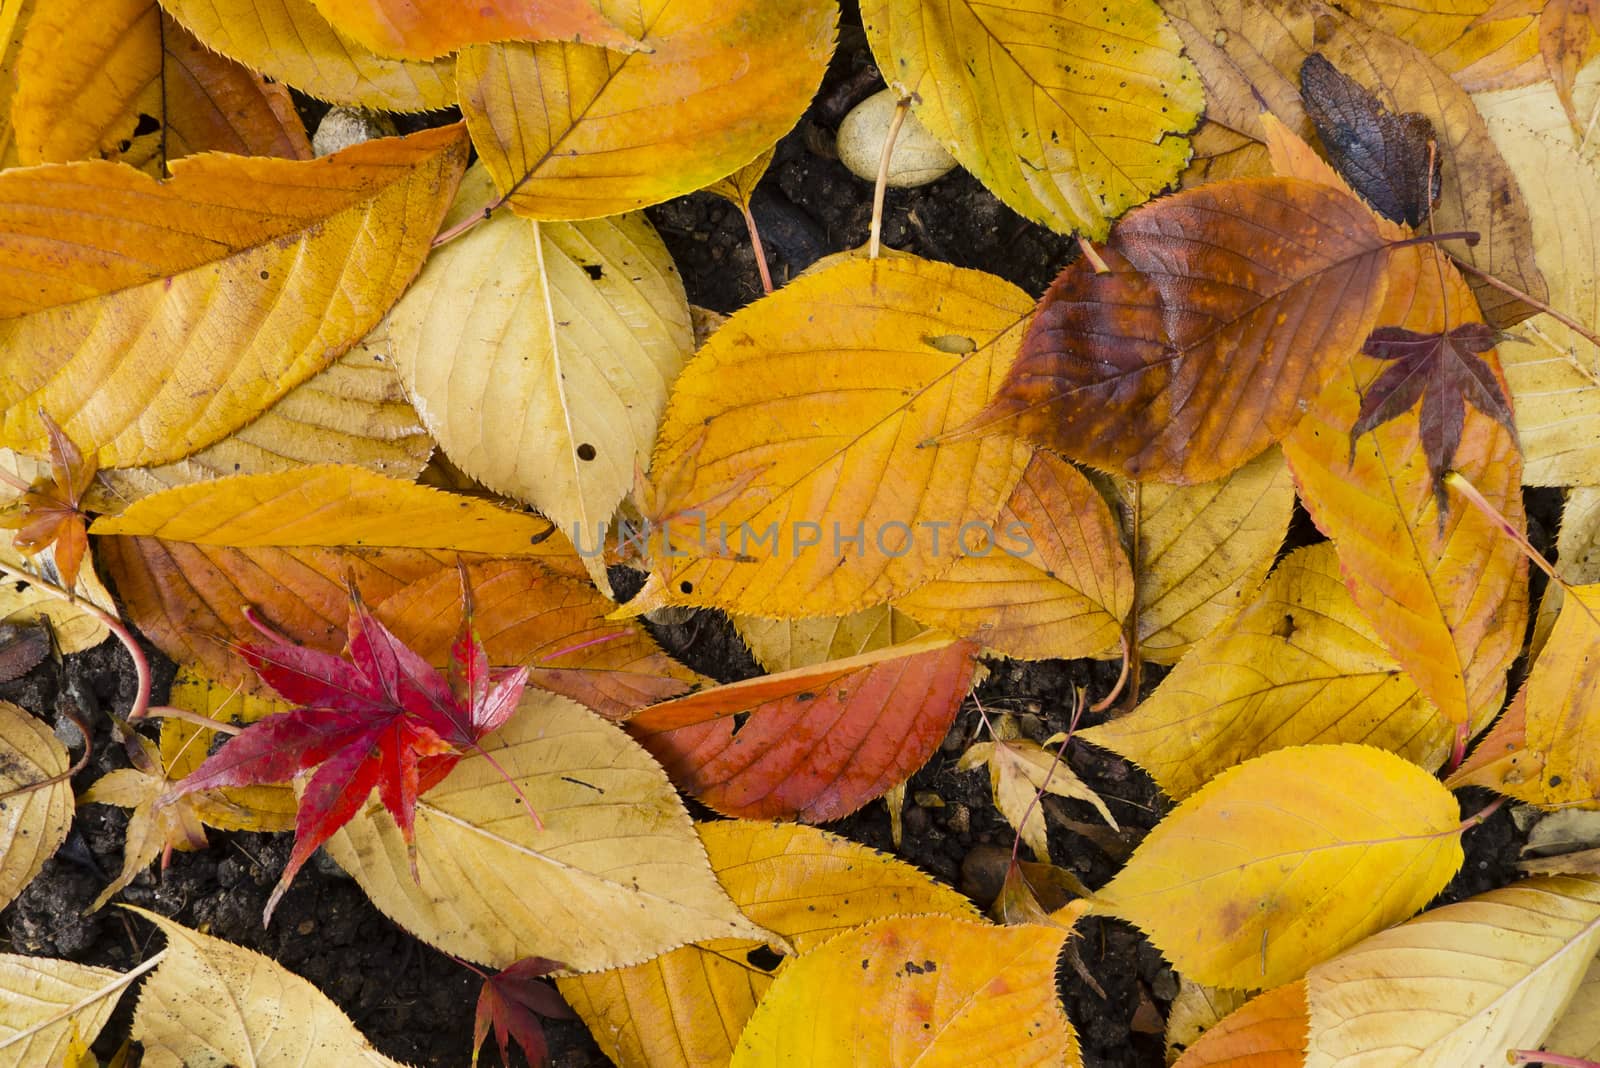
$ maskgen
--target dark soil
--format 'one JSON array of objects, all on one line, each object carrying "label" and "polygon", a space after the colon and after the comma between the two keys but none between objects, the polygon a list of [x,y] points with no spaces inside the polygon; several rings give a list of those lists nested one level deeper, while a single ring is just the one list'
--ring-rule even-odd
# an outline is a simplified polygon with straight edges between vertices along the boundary
[{"label": "dark soil", "polygon": [[[215,834],[209,850],[175,856],[165,873],[143,873],[120,898],[269,955],[331,996],[381,1051],[406,1063],[435,1066],[467,1065],[478,981],[470,971],[398,929],[331,863],[315,863],[301,873],[266,930],[260,913],[291,849],[289,835]],[[980,729],[979,707],[1016,714],[1028,735],[1040,740],[1067,725],[1075,686],[1102,697],[1115,682],[1115,666],[1082,662],[1000,662],[967,704],[937,755],[909,783],[901,856],[988,907],[998,891],[1014,836],[989,798],[986,774],[955,772],[955,760]],[[872,190],[829,155],[835,125],[852,104],[881,86],[858,27],[845,26],[837,55],[811,112],[781,144],[753,205],[779,285],[825,254],[861,246],[868,238]],[[114,906],[87,917],[81,913],[120,866],[125,811],[94,804],[80,808],[70,842],[0,918],[0,950],[58,957],[126,969],[152,953],[151,926]],[[1178,983],[1172,971],[1139,932],[1119,922],[1094,919],[1081,924],[1075,951],[1082,968],[1062,966],[1061,992],[1091,1068],[1155,1068],[1164,1064],[1159,1020]],[[1075,251],[1071,241],[1022,220],[959,170],[920,190],[889,191],[883,233],[888,246],[1000,275],[1037,296]],[[1124,834],[1086,838],[1072,827],[1099,823],[1088,805],[1051,797],[1043,803],[1057,860],[1093,887],[1104,883],[1168,805],[1146,776],[1125,761],[1076,744],[1067,753],[1072,769],[1111,806]],[[729,313],[761,295],[743,218],[733,206],[708,194],[692,194],[649,211],[682,272],[691,302]],[[0,689],[0,696],[49,719],[72,693],[83,703],[127,711],[133,692],[132,668],[120,646],[109,642],[56,668],[48,665]],[[710,612],[658,632],[665,646],[702,671],[729,680],[757,670],[722,619]],[[1521,837],[1504,810],[1466,837],[1468,862],[1443,897],[1455,900],[1512,879]],[[580,1023],[549,1025],[553,1064],[565,1068],[607,1064]],[[878,803],[829,828],[881,850],[893,851],[886,809]],[[94,759],[73,783],[80,792],[106,771],[127,764],[102,715],[86,707],[96,727]],[[135,998],[126,996],[96,1050],[108,1055],[126,1033]],[[1555,506],[1543,500],[1535,511],[1547,530],[1555,530]],[[1482,807],[1484,797],[1463,797],[1466,812]],[[156,657],[164,682],[172,668]]]}]

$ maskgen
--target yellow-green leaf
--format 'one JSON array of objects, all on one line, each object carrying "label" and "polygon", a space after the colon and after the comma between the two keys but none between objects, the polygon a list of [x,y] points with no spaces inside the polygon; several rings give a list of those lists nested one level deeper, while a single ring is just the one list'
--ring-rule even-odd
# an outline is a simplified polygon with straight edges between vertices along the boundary
[{"label": "yellow-green leaf", "polygon": [[915,97],[914,111],[924,126],[997,196],[1022,215],[1063,232],[1079,231],[1103,241],[1112,219],[1170,185],[1187,162],[1190,150],[1184,135],[1205,106],[1199,78],[1155,0],[1123,0],[1113,5],[992,5],[963,0],[939,5],[925,0],[865,0],[861,15],[874,53],[890,84]]}]

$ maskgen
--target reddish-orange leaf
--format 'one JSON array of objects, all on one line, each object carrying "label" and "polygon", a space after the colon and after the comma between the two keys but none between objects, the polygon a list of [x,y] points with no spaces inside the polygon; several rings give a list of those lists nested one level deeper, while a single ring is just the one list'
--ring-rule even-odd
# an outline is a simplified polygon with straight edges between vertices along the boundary
[{"label": "reddish-orange leaf", "polygon": [[538,1017],[571,1018],[574,1014],[544,977],[563,966],[559,963],[536,957],[521,959],[492,976],[485,975],[475,1013],[472,1065],[477,1066],[480,1051],[492,1027],[503,1064],[510,1065],[509,1044],[514,1040],[521,1048],[527,1061],[536,1067],[548,1064],[548,1046]]},{"label": "reddish-orange leaf", "polygon": [[[665,654],[636,619],[612,620],[605,618],[616,607],[586,580],[557,575],[535,561],[496,560],[472,564],[467,572],[474,599],[474,627],[493,663],[526,667],[532,684],[572,698],[604,716],[617,719],[638,708],[682,694],[698,677]],[[446,663],[459,605],[459,581],[452,571],[440,571],[409,585],[384,601],[376,610],[380,619],[432,664]]]},{"label": "reddish-orange leaf", "polygon": [[[930,757],[946,733],[970,685],[974,669],[975,643],[926,638],[864,655],[712,689],[644,710],[628,722],[628,730],[664,765],[674,782],[720,813],[748,819],[796,818],[812,823],[841,818],[904,780]],[[734,717],[749,714],[741,724]]]},{"label": "reddish-orange leaf", "polygon": [[473,0],[469,4],[453,0],[312,0],[319,11],[335,27],[366,48],[382,56],[420,60],[434,59],[468,45],[510,40],[529,41],[567,41],[633,51],[640,43],[603,18],[588,0]]},{"label": "reddish-orange leaf", "polygon": [[65,588],[73,589],[88,547],[85,518],[80,509],[81,500],[94,479],[98,466],[94,455],[86,458],[49,415],[40,411],[50,441],[51,473],[48,481],[41,479],[33,484],[20,499],[0,511],[0,528],[16,529],[13,543],[17,550],[29,555],[37,554],[53,544],[55,565]]},{"label": "reddish-orange leaf", "polygon": [[1371,211],[1350,193],[1294,177],[1219,182],[1157,201],[1125,216],[1100,254],[1105,272],[1085,256],[1062,273],[1046,294],[1018,358],[992,405],[967,425],[972,429],[1015,418],[1018,432],[1076,460],[1137,479],[1194,483],[1222,477],[1278,439],[1295,424],[1306,401],[1358,350],[1373,326],[1384,289],[1388,242]]},{"label": "reddish-orange leaf", "polygon": [[1299,980],[1260,994],[1212,1027],[1176,1062],[1173,1068],[1302,1068],[1309,1030],[1309,1013],[1305,980]]},{"label": "reddish-orange leaf", "polygon": [[[1412,408],[1351,442],[1363,410],[1363,399],[1385,372],[1385,364],[1361,355],[1327,387],[1283,446],[1311,517],[1334,540],[1351,594],[1390,651],[1444,716],[1459,725],[1494,713],[1504,692],[1506,671],[1520,646],[1527,611],[1525,561],[1516,545],[1468,502],[1453,496],[1441,514],[1427,447],[1426,407]],[[1429,246],[1416,246],[1395,253],[1390,293],[1379,323],[1429,335],[1483,321],[1471,290],[1444,256]],[[1452,464],[1514,524],[1522,524],[1521,459],[1512,433],[1496,418],[1467,406]],[[1479,357],[1499,381],[1499,361],[1491,349]]]}]

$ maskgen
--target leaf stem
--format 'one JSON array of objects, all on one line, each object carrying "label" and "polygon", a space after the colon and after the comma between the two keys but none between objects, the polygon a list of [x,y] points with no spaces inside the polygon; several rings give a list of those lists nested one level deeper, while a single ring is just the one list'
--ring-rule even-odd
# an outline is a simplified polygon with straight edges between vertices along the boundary
[{"label": "leaf stem", "polygon": [[1479,278],[1491,286],[1550,316],[1594,345],[1600,348],[1600,335],[1573,318],[1511,284],[1451,254],[1452,260],[1457,268]]},{"label": "leaf stem", "polygon": [[1453,240],[1462,240],[1470,246],[1476,245],[1482,239],[1477,231],[1453,231],[1439,234],[1421,234],[1408,238],[1390,242],[1387,247],[1393,249],[1417,245],[1436,244]]},{"label": "leaf stem", "polygon": [[137,684],[135,697],[127,717],[131,722],[143,718],[148,708],[152,684],[151,672],[148,661],[133,635],[119,619],[87,600],[77,597],[69,591],[45,578],[0,562],[0,574],[29,584],[83,610],[104,624],[126,649],[135,667]]},{"label": "leaf stem", "polygon": [[762,240],[748,200],[739,203],[749,233],[756,262],[764,292],[769,295],[773,292],[774,288]]},{"label": "leaf stem", "polygon": [[1570,590],[1570,586],[1516,526],[1505,516],[1459,471],[1451,471],[1444,478],[1445,484],[1459,493],[1496,524],[1504,534],[1517,544],[1527,558],[1563,590]]},{"label": "leaf stem", "polygon": [[479,211],[471,213],[447,229],[437,234],[430,245],[430,249],[435,249],[455,239],[490,218],[506,201],[506,196],[501,196],[487,204]]},{"label": "leaf stem", "polygon": [[1462,822],[1456,830],[1464,832],[1484,823],[1497,811],[1502,807],[1508,798],[1502,795],[1496,797],[1482,809]]},{"label": "leaf stem", "polygon": [[879,165],[875,183],[869,245],[869,259],[878,259],[880,254],[882,222],[890,161],[895,142],[912,102],[912,96],[903,96],[897,101],[895,113],[890,123],[880,156]]},{"label": "leaf stem", "polygon": [[171,706],[155,706],[146,710],[145,718],[178,720],[226,735],[233,736],[242,733],[243,728],[238,727],[224,721],[211,718],[187,709]]}]

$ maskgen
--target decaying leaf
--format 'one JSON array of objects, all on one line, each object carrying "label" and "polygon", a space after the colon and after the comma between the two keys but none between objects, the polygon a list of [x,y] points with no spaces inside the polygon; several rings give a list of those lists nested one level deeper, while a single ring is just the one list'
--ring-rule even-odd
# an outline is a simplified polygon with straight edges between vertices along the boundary
[{"label": "decaying leaf", "polygon": [[1374,325],[1386,287],[1387,241],[1367,207],[1346,192],[1298,178],[1220,182],[1167,197],[1130,213],[1114,228],[1098,264],[1085,257],[1063,271],[1043,298],[1020,355],[992,404],[972,426],[1004,425],[1073,459],[1135,478],[1195,484],[1225,476],[1284,435],[1322,385],[1357,351]]},{"label": "decaying leaf", "polygon": [[1182,799],[1224,770],[1267,751],[1303,744],[1359,742],[1394,751],[1427,769],[1438,769],[1450,752],[1454,732],[1388,654],[1343,585],[1333,545],[1325,543],[1296,551],[1281,561],[1259,594],[1247,607],[1194,648],[1133,713],[1078,732],[1077,738],[1113,750],[1143,766],[1171,797]]},{"label": "decaying leaf", "polygon": [[112,1014],[121,992],[146,969],[125,972],[50,958],[5,954],[0,956],[0,993],[7,1010],[0,1018],[0,1064],[8,1068],[30,1068],[61,1063],[75,1035],[82,1042],[92,1042]]},{"label": "decaying leaf", "polygon": [[1046,793],[1089,802],[1114,830],[1118,829],[1116,821],[1102,799],[1082,782],[1069,766],[1058,747],[1065,737],[1052,739],[1049,747],[1021,737],[1014,718],[1002,715],[994,719],[995,740],[972,744],[955,765],[964,772],[988,765],[991,791],[996,806],[1040,861],[1048,863],[1050,859],[1042,794]]},{"label": "decaying leaf", "polygon": [[[755,922],[784,937],[802,954],[840,933],[891,915],[938,913],[965,919],[977,918],[970,901],[903,862],[831,834],[803,826],[737,821],[722,821],[696,825],[718,877],[740,909]],[[634,967],[560,978],[558,986],[585,1021],[607,1055],[624,1068],[717,1068],[728,1063],[740,1030],[772,982],[790,964],[754,942],[719,940],[681,948]]]},{"label": "decaying leaf", "polygon": [[[66,838],[71,825],[74,807],[71,783],[64,777],[69,765],[68,752],[46,724],[12,703],[0,701],[0,906],[10,903],[41,870]],[[58,775],[61,779],[48,785],[39,785]]]},{"label": "decaying leaf", "polygon": [[628,730],[663,764],[674,781],[718,813],[750,819],[775,818],[822,822],[843,817],[904,780],[927,761],[947,732],[973,679],[975,644],[932,636],[855,657],[711,689],[643,710],[628,721]]},{"label": "decaying leaf", "polygon": [[144,1045],[143,1064],[157,1068],[175,1068],[193,1064],[333,1063],[395,1068],[402,1066],[377,1052],[335,1004],[305,980],[258,953],[190,929],[148,910],[130,909],[160,929],[168,941],[161,964],[142,987],[133,1022],[133,1038]]},{"label": "decaying leaf", "polygon": [[1168,186],[1188,160],[1187,134],[1204,106],[1198,79],[1159,7],[1149,0],[1071,8],[1000,6],[970,2],[936,5],[914,0],[866,0],[860,14],[875,56],[890,82],[913,99],[916,116],[968,170],[1018,213],[1057,230],[1103,240],[1111,220]]},{"label": "decaying leaf", "polygon": [[996,927],[941,915],[883,919],[837,936],[789,965],[760,1002],[740,1037],[731,1064],[735,1068],[794,1064],[869,1064],[895,1068],[938,1063],[1049,1064],[1080,1068],[1077,1038],[1056,997],[1054,977],[1057,956],[1069,932],[1069,927],[1030,925]]},{"label": "decaying leaf", "polygon": [[[626,609],[637,613],[667,604],[714,606],[745,614],[793,616],[838,615],[894,599],[952,565],[963,551],[957,541],[964,526],[992,524],[1028,462],[1031,450],[1007,433],[941,444],[933,440],[976,413],[1013,358],[1031,302],[1023,292],[993,276],[909,257],[849,261],[799,279],[736,313],[691,360],[676,383],[655,449],[652,471],[663,487],[653,515],[672,547],[655,553],[651,578]],[[970,339],[971,350],[953,355],[937,343],[946,336]]]},{"label": "decaying leaf", "polygon": [[483,740],[483,752],[464,757],[447,778],[416,802],[416,879],[412,876],[407,843],[380,803],[370,802],[327,845],[328,853],[354,876],[379,909],[424,940],[459,957],[500,968],[539,955],[583,972],[632,964],[689,942],[720,938],[767,939],[770,934],[743,917],[716,881],[680,800],[658,765],[617,727],[565,698],[529,690],[508,725]]},{"label": "decaying leaf", "polygon": [[1418,910],[1444,886],[1462,863],[1460,815],[1454,797],[1430,775],[1397,756],[1365,745],[1299,746],[1268,753],[1222,773],[1175,808],[1145,839],[1124,867],[1097,895],[1095,908],[1139,925],[1177,969],[1200,983],[1258,990],[1298,979],[1309,967]]},{"label": "decaying leaf", "polygon": [[477,148],[498,189],[516,213],[538,220],[589,219],[634,210],[704,187],[750,161],[790,129],[815,91],[833,49],[838,11],[834,0],[795,0],[780,7],[748,0],[654,0],[645,4],[599,0],[598,11],[623,33],[641,42],[644,50],[622,53],[584,45],[512,43],[468,46],[455,64],[461,107]]},{"label": "decaying leaf", "polygon": [[[42,233],[64,263],[42,288],[9,283],[19,293],[0,325],[0,440],[14,449],[42,452],[48,442],[41,411],[104,467],[170,462],[211,443],[250,421],[269,403],[326,366],[372,327],[419,268],[463,168],[466,146],[458,126],[362,144],[321,160],[269,160],[208,154],[173,164],[175,178],[161,186],[136,171],[101,162],[23,168],[9,186],[0,180],[0,217],[22,217],[8,231]],[[30,241],[9,257],[24,262],[40,253]],[[172,228],[185,236],[168,241]]]},{"label": "decaying leaf", "polygon": [[1246,992],[1200,985],[1184,977],[1179,978],[1179,989],[1168,1009],[1165,1032],[1167,1065],[1171,1065],[1206,1032],[1250,999]]},{"label": "decaying leaf", "polygon": [[1424,1068],[1500,1063],[1507,1050],[1537,1048],[1576,989],[1600,946],[1600,877],[1536,877],[1431,911],[1403,925],[1375,935],[1311,970],[1306,980],[1310,1012],[1310,1041],[1305,1068],[1353,1068],[1356,1064],[1403,1063]]}]

